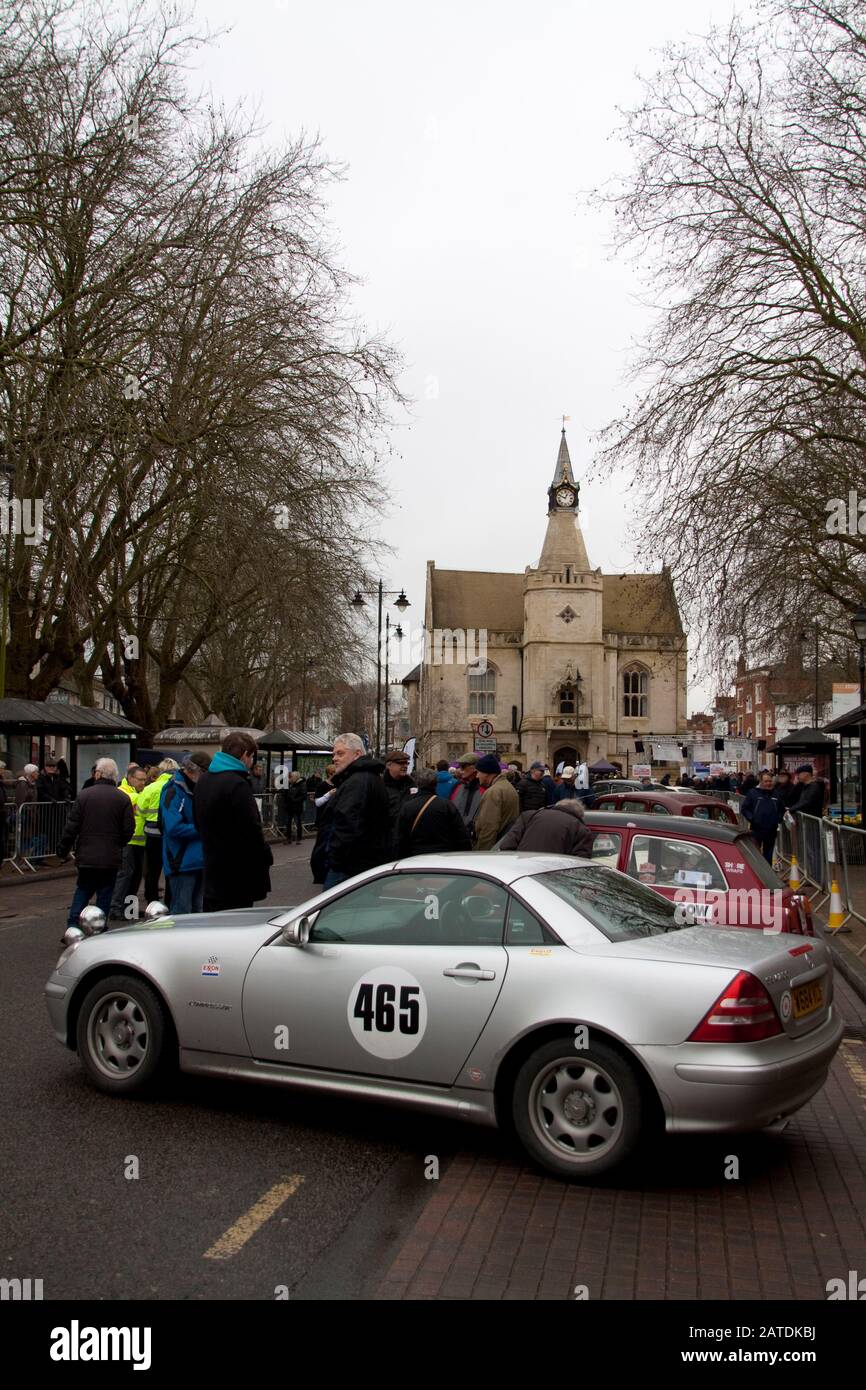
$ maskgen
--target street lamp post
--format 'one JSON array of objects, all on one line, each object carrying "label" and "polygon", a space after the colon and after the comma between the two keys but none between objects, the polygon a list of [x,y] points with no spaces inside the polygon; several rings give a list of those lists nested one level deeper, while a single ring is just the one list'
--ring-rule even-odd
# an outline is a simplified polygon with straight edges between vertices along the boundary
[{"label": "street lamp post", "polygon": [[[12,509],[10,504],[7,508],[4,548],[4,562],[2,606],[2,631],[0,631],[0,699],[5,697],[7,654],[7,632],[9,617],[9,598],[12,514]],[[0,468],[6,477],[7,487],[7,503],[11,504],[15,468],[8,462],[2,462]]]},{"label": "street lamp post", "polygon": [[306,685],[308,673],[315,663],[315,659],[310,656],[306,656],[303,661],[301,689],[301,712],[300,731],[304,732],[305,728],[306,710]]},{"label": "street lamp post", "polygon": [[[389,744],[388,728],[389,712],[389,667],[390,645],[390,616],[386,614],[385,666],[384,699],[384,722],[386,751]],[[402,641],[403,635],[402,627],[398,624],[394,629],[394,634],[398,641]]]},{"label": "street lamp post", "polygon": [[375,593],[377,597],[377,670],[376,725],[375,750],[377,758],[381,753],[382,661],[382,631],[383,599],[385,595],[389,597],[397,593],[394,605],[402,614],[410,605],[403,589],[399,591],[384,591],[381,578],[375,591],[363,591],[357,589],[351,603],[357,610],[366,606],[365,596],[370,597]]},{"label": "street lamp post", "polygon": [[861,828],[866,828],[866,777],[863,772],[866,768],[866,725],[864,719],[862,706],[866,703],[866,654],[863,649],[866,644],[866,609],[861,605],[857,612],[851,617],[851,623],[859,648],[859,669],[860,703],[861,707],[859,726],[859,804]]}]

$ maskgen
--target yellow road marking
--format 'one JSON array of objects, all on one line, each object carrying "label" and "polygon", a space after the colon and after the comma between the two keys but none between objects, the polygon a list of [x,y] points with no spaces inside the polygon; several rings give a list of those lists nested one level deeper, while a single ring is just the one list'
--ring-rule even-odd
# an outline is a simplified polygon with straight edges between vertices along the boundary
[{"label": "yellow road marking", "polygon": [[844,1064],[850,1075],[861,1098],[866,1102],[866,1069],[861,1062],[863,1044],[847,1038],[842,1045],[841,1051]]},{"label": "yellow road marking", "polygon": [[303,1181],[303,1175],[295,1174],[274,1186],[232,1225],[205,1253],[203,1259],[228,1259],[238,1253],[241,1249],[261,1227],[297,1190]]}]

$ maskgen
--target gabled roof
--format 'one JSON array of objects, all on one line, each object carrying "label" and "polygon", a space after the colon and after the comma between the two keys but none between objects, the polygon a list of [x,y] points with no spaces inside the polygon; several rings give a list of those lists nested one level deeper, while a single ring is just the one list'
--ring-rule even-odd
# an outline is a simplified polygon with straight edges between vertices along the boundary
[{"label": "gabled roof", "polygon": [[664,570],[658,574],[633,574],[603,575],[603,630],[626,634],[648,634],[668,636],[683,636],[683,631],[672,583],[668,571]]},{"label": "gabled roof", "polygon": [[[524,624],[524,575],[518,574],[432,568],[431,572],[432,588],[432,625],[437,629],[456,628],[522,632]],[[603,630],[627,634],[650,634],[666,636],[682,636],[683,632],[672,584],[667,570],[657,574],[603,575]]]},{"label": "gabled roof", "polygon": [[485,628],[491,631],[514,631],[522,633],[524,624],[523,575],[476,571],[457,571],[434,568],[431,572],[432,586],[432,626],[438,629],[460,628],[464,630]]}]

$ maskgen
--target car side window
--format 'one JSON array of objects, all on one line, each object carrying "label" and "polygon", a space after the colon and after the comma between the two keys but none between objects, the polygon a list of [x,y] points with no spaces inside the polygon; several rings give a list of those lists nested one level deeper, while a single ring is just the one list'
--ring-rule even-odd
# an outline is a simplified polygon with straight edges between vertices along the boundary
[{"label": "car side window", "polygon": [[607,799],[597,801],[596,808],[599,810],[612,811],[616,809],[616,804],[613,800]]},{"label": "car side window", "polygon": [[710,851],[694,842],[679,840],[664,835],[652,836],[637,834],[633,837],[627,872],[631,877],[655,887],[727,890],[728,885],[718,862]]},{"label": "car side window", "polygon": [[631,799],[626,799],[621,802],[619,809],[625,813],[646,813],[647,809],[645,802]]},{"label": "car side window", "polygon": [[368,881],[320,909],[310,933],[310,943],[341,942],[351,944],[478,946],[502,944],[508,898],[505,888],[489,880],[465,874],[393,873]]},{"label": "car side window", "polygon": [[532,911],[512,896],[509,903],[506,936],[506,944],[510,946],[528,946],[557,945],[561,944]]},{"label": "car side window", "polygon": [[654,814],[670,814],[668,808],[664,805],[660,803],[654,803],[652,809]]},{"label": "car side window", "polygon": [[607,830],[599,830],[594,833],[591,854],[592,863],[599,863],[611,868],[616,868],[619,862],[622,841],[622,837],[620,833]]}]

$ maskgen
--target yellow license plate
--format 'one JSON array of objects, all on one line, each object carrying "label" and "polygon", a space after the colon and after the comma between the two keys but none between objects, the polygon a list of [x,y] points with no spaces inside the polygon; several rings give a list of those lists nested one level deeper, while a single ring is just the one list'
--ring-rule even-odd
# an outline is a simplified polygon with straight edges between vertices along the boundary
[{"label": "yellow license plate", "polygon": [[793,1012],[795,1018],[801,1018],[821,1008],[824,1002],[823,982],[820,981],[800,986],[793,990]]}]

